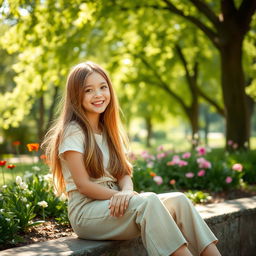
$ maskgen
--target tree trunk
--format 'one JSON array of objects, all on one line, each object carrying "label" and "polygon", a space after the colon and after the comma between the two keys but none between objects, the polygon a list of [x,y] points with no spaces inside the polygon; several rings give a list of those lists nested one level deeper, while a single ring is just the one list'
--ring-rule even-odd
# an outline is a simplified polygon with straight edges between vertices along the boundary
[{"label": "tree trunk", "polygon": [[152,137],[152,122],[150,117],[147,117],[145,118],[146,124],[147,135],[146,140],[146,147],[150,148],[149,147],[151,146],[151,142],[150,141]]},{"label": "tree trunk", "polygon": [[238,149],[245,149],[249,142],[250,132],[249,112],[246,98],[245,89],[245,83],[244,74],[242,66],[242,38],[232,38],[228,43],[222,46],[220,50],[221,56],[222,82],[222,88],[225,106],[226,118],[226,146],[228,149],[228,141],[231,141],[237,144]]},{"label": "tree trunk", "polygon": [[53,93],[51,105],[48,112],[48,119],[45,130],[44,131],[44,135],[47,132],[51,125],[52,120],[53,122],[54,116],[55,113],[54,113],[57,101],[57,99],[59,91],[59,86],[54,86],[54,93]]},{"label": "tree trunk", "polygon": [[203,106],[202,110],[203,114],[204,122],[204,139],[205,145],[209,146],[208,145],[208,135],[210,127],[210,123],[209,112],[207,106]]},{"label": "tree trunk", "polygon": [[44,134],[45,119],[44,121],[45,110],[44,97],[43,92],[39,99],[39,111],[38,128],[38,138],[39,142],[41,142],[43,138]]},{"label": "tree trunk", "polygon": [[198,97],[196,96],[194,96],[192,105],[191,106],[188,111],[188,116],[190,123],[190,124],[192,131],[192,148],[194,148],[197,146],[198,146],[200,140],[199,135],[199,114]]}]

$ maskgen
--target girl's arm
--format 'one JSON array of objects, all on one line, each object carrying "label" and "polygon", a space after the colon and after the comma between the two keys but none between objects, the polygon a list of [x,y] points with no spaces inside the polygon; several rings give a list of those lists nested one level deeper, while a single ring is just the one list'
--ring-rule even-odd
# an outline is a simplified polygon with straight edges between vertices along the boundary
[{"label": "girl's arm", "polygon": [[89,176],[85,168],[83,158],[83,154],[75,151],[67,151],[63,153],[65,159],[68,167],[70,171],[75,184],[76,184],[77,188],[80,193],[85,195],[89,197],[90,198],[100,200],[106,200],[111,198],[114,194],[118,193],[118,191],[107,188],[95,183],[91,181]]},{"label": "girl's arm", "polygon": [[126,190],[133,191],[133,183],[131,177],[128,175],[123,176],[121,179],[118,180],[118,184],[121,190],[124,191],[128,191]]}]

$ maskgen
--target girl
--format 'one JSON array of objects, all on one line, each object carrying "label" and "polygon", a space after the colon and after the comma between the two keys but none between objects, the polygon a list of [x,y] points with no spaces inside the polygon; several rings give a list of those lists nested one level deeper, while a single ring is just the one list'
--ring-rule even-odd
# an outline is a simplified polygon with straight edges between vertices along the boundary
[{"label": "girl", "polygon": [[128,140],[120,123],[118,102],[109,77],[101,67],[91,61],[77,65],[73,68],[68,77],[65,95],[60,116],[54,125],[46,135],[44,143],[58,193],[67,192],[68,196],[68,214],[70,222],[74,231],[80,238],[96,240],[122,240],[131,239],[141,235],[143,243],[149,255],[154,256],[180,255],[185,256],[192,255],[220,255],[215,245],[217,240],[191,203],[182,193],[169,193],[157,195],[153,193],[143,193],[139,194],[133,190],[132,175],[132,167],[127,156]]}]

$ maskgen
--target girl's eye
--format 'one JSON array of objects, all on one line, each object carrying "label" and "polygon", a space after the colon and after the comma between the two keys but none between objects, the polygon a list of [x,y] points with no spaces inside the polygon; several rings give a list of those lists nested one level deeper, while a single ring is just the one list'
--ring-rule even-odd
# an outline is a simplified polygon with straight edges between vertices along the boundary
[{"label": "girl's eye", "polygon": [[109,87],[107,85],[103,85],[101,88],[104,89]]},{"label": "girl's eye", "polygon": [[92,91],[92,89],[88,89],[84,91],[87,92],[85,93],[90,92]]}]

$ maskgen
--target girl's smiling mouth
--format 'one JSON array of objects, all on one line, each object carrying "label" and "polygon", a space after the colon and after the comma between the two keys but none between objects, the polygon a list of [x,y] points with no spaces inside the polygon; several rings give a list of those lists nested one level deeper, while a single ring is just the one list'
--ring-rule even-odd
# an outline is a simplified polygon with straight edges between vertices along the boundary
[{"label": "girl's smiling mouth", "polygon": [[93,103],[92,104],[97,107],[99,106],[102,106],[104,102],[104,100],[100,100],[102,101],[98,101]]}]

